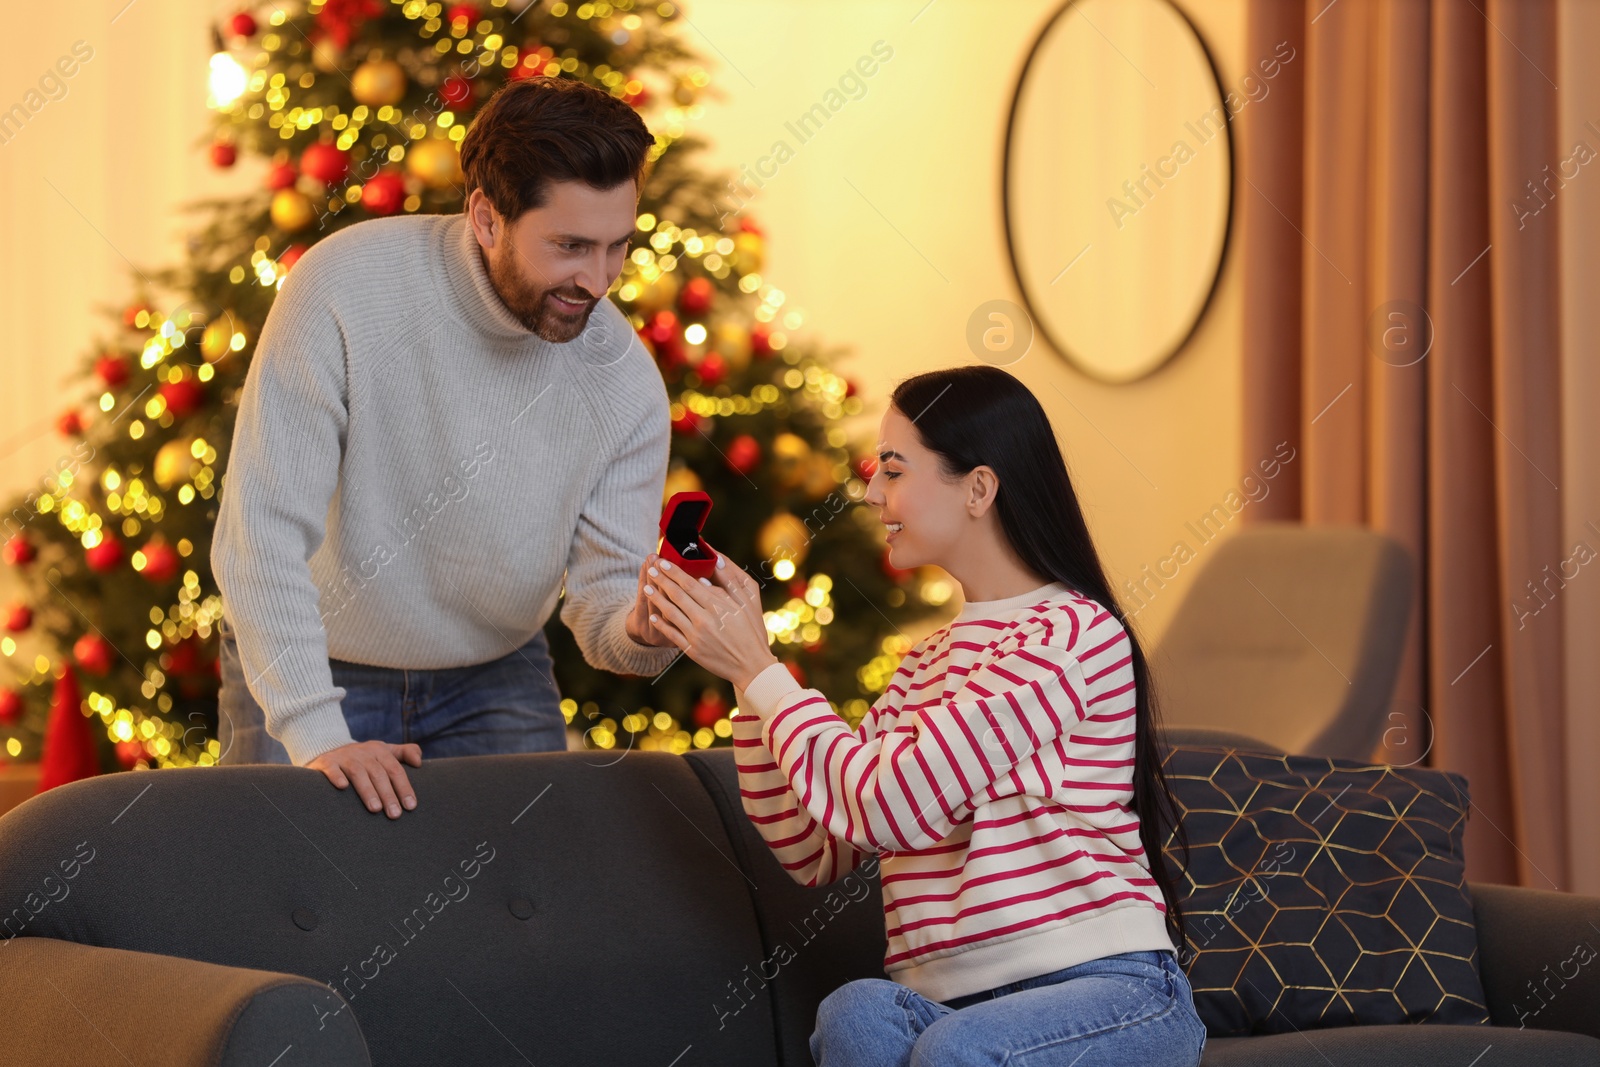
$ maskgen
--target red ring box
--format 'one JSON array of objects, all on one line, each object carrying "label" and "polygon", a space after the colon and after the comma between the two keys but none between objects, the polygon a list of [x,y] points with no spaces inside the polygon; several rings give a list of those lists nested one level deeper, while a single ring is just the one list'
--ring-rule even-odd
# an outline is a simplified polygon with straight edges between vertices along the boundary
[{"label": "red ring box", "polygon": [[711,578],[714,573],[718,555],[700,535],[711,507],[710,496],[702,491],[686,491],[675,494],[666,504],[660,523],[662,538],[659,550],[660,556],[675,565],[681,566],[686,573],[697,578]]}]

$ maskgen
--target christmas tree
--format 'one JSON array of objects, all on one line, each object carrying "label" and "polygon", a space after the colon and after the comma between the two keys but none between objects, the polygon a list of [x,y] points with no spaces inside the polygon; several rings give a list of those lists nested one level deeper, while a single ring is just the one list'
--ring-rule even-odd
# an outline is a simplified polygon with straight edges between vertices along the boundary
[{"label": "christmas tree", "polygon": [[[280,283],[309,245],[350,223],[401,212],[458,212],[463,205],[458,147],[475,110],[504,83],[531,77],[581,78],[637,107],[657,139],[639,209],[636,245],[611,295],[655,355],[672,401],[673,448],[666,493],[704,488],[715,500],[705,537],[759,580],[775,651],[801,680],[824,691],[854,723],[911,645],[900,628],[950,597],[949,581],[888,566],[875,513],[859,505],[871,470],[870,442],[851,441],[842,421],[861,410],[853,385],[832,369],[840,355],[795,336],[802,320],[763,276],[764,233],[739,210],[748,193],[694,165],[703,144],[689,132],[710,78],[678,36],[674,4],[496,2],[447,6],[414,0],[277,1],[237,11],[217,27],[210,88],[216,128],[202,141],[215,167],[264,160],[265,185],[191,206],[196,220],[183,265],[154,273],[86,358],[86,397],[58,420],[69,449],[55,470],[4,510],[3,560],[21,571],[28,599],[1,610],[0,725],[11,758],[37,759],[54,703],[50,736],[75,736],[58,721],[75,710],[92,718],[102,767],[207,765],[216,759],[216,624],[224,609],[209,568],[210,542],[236,408],[254,342]],[[567,718],[591,746],[686,751],[728,738],[732,689],[682,656],[658,678],[623,678],[591,669],[554,615],[548,631]]]}]

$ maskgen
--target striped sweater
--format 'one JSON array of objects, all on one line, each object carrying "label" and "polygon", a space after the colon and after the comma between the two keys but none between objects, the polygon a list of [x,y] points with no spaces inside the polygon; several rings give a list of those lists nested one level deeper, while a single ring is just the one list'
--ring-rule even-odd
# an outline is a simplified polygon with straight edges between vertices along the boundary
[{"label": "striped sweater", "polygon": [[731,722],[743,807],[783,866],[801,885],[822,886],[843,877],[868,855],[878,855],[887,935],[886,971],[892,979],[940,1002],[1122,952],[1174,949],[1165,927],[1165,906],[1140,844],[1138,817],[1130,810],[1135,749],[1135,688],[1127,632],[1105,607],[1054,583],[1017,597],[966,604],[955,620],[908,653],[884,693],[852,732],[818,691],[802,688],[780,664],[769,667],[750,683]]}]

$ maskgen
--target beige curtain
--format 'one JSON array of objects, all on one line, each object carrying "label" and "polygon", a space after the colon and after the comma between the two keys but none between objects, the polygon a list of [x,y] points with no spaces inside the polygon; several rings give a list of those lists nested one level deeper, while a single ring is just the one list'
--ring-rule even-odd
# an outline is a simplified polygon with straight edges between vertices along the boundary
[{"label": "beige curtain", "polygon": [[1285,39],[1300,53],[1268,101],[1240,117],[1240,243],[1245,282],[1243,445],[1247,461],[1283,439],[1298,441],[1305,460],[1251,518],[1365,524],[1405,544],[1419,563],[1416,612],[1380,759],[1452,769],[1469,777],[1474,806],[1465,845],[1470,878],[1569,890],[1568,821],[1589,814],[1570,811],[1564,758],[1563,613],[1536,609],[1560,591],[1548,579],[1575,547],[1562,543],[1558,199],[1535,213],[1516,207],[1563,153],[1556,124],[1557,21],[1554,0],[1251,0],[1246,56],[1269,55]]}]

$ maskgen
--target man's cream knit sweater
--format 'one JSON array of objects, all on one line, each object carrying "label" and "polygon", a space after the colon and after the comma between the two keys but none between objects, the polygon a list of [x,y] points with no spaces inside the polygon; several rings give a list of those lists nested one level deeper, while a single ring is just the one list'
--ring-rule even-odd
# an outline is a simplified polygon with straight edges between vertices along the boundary
[{"label": "man's cream knit sweater", "polygon": [[457,667],[498,659],[530,640],[548,619],[566,582],[561,614],[591,665],[616,672],[653,675],[666,667],[677,650],[638,645],[624,632],[642,559],[654,546],[668,456],[668,397],[653,361],[621,312],[608,300],[599,301],[583,334],[567,344],[548,343],[523,327],[495,293],[464,215],[399,217],[358,223],[313,245],[285,280],[264,326],[243,390],[213,540],[212,563],[251,692],[265,711],[268,729],[298,766],[351,739],[340,709],[345,690],[333,685],[328,659],[410,669]]}]

